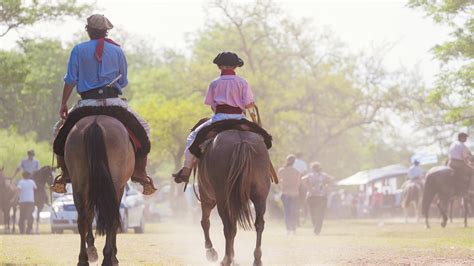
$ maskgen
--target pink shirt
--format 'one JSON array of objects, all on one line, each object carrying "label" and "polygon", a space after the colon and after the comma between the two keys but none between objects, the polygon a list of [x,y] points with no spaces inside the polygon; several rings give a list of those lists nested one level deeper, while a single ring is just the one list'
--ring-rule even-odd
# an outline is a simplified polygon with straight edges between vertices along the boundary
[{"label": "pink shirt", "polygon": [[207,95],[205,99],[205,104],[212,106],[213,110],[218,105],[226,104],[234,107],[238,107],[245,111],[245,106],[249,104],[254,102],[254,98],[253,93],[250,87],[246,81],[242,78],[238,76],[234,75],[221,75],[220,77],[212,81],[209,87]]}]

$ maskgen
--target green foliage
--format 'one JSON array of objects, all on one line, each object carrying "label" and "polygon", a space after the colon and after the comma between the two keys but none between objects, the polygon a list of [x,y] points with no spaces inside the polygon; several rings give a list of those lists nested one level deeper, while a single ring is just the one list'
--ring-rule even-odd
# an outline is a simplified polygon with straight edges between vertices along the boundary
[{"label": "green foliage", "polygon": [[[9,177],[13,174],[15,170],[20,164],[21,160],[27,157],[26,152],[31,149],[35,149],[36,159],[40,160],[40,165],[42,166],[51,164],[52,152],[49,143],[45,141],[38,141],[35,133],[31,132],[27,134],[19,134],[13,129],[0,129],[0,138],[2,141],[0,144],[0,167],[5,166],[5,174]],[[21,176],[18,174],[17,178]]]},{"label": "green foliage", "polygon": [[57,20],[66,16],[74,16],[78,17],[83,14],[90,11],[91,6],[86,4],[78,4],[76,0],[58,0],[54,1],[44,0],[34,0],[30,1],[16,0],[2,0],[0,3],[0,37],[4,36],[11,30],[30,25],[43,21]]},{"label": "green foliage", "polygon": [[[171,49],[156,52],[150,47],[135,44],[136,39],[123,32],[111,36],[122,44],[129,63],[129,85],[124,92],[132,107],[151,124],[152,151],[149,162],[155,172],[162,172],[164,167],[180,168],[187,135],[190,129],[199,119],[212,114],[210,108],[203,104],[203,99],[209,84],[220,72],[211,61],[219,51],[234,50],[245,60],[245,66],[236,71],[252,86],[262,115],[264,127],[274,136],[274,146],[270,154],[278,166],[289,153],[303,152],[306,161],[319,160],[332,176],[343,177],[364,168],[400,162],[401,156],[406,156],[406,151],[386,144],[378,131],[378,125],[385,125],[384,113],[403,101],[406,94],[401,92],[399,74],[388,72],[383,66],[383,51],[372,51],[354,55],[330,33],[311,28],[306,20],[296,21],[290,18],[271,1],[257,1],[253,3],[228,6],[227,2],[215,1],[210,7],[219,10],[222,16],[208,21],[205,27],[194,35],[189,45],[190,55],[183,55]],[[0,88],[4,96],[0,100],[6,102],[0,106],[0,128],[8,128],[13,125],[21,135],[33,131],[38,132],[38,140],[49,140],[52,126],[56,120],[64,74],[70,49],[53,40],[20,41],[20,50],[0,52]]]},{"label": "green foliage", "polygon": [[7,128],[11,125],[15,125],[19,133],[26,133],[32,131],[37,131],[39,139],[48,140],[52,137],[52,126],[58,119],[58,110],[62,92],[63,78],[68,57],[69,51],[63,47],[59,41],[51,40],[25,40],[20,43],[20,51],[4,51],[0,52],[0,88],[2,92],[1,102],[3,103],[0,109],[2,115],[0,118],[0,127]]},{"label": "green foliage", "polygon": [[[420,8],[425,11],[427,15],[432,17],[435,22],[449,26],[452,30],[450,40],[432,47],[435,55],[443,64],[441,73],[438,78],[435,90],[430,100],[435,101],[438,106],[447,111],[445,116],[445,120],[450,123],[457,123],[472,124],[474,120],[472,113],[472,104],[474,97],[472,90],[474,86],[474,4],[472,0],[441,0],[437,1],[423,0],[409,0],[409,6],[413,8]],[[444,97],[439,97],[442,90]]]}]

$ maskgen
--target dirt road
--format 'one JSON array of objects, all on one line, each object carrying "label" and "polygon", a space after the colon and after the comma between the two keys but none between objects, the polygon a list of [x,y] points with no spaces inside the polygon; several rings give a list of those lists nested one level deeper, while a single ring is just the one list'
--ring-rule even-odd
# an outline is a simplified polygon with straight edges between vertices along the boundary
[{"label": "dirt road", "polygon": [[[436,226],[433,218],[433,228],[427,231],[422,224],[404,224],[398,221],[381,223],[375,220],[330,221],[326,223],[320,236],[315,236],[308,224],[298,230],[296,235],[287,235],[281,222],[267,222],[263,240],[263,261],[265,265],[303,265],[326,264],[410,264],[474,264],[474,228],[463,228],[460,220],[443,229]],[[147,225],[145,234],[119,234],[118,239],[118,258],[123,265],[218,265],[206,262],[203,236],[199,223],[179,221],[166,221],[168,222]],[[76,265],[79,247],[79,236],[71,233],[60,235],[49,234],[49,225],[42,225],[42,235],[0,235],[0,264],[13,263],[17,264]],[[236,262],[240,265],[250,265],[253,261],[253,248],[255,244],[255,233],[239,230],[236,240]],[[220,221],[213,220],[211,226],[211,236],[221,259],[223,254],[224,242]],[[103,247],[104,238],[97,238],[96,245],[100,251]],[[4,229],[0,227],[0,233]]]}]

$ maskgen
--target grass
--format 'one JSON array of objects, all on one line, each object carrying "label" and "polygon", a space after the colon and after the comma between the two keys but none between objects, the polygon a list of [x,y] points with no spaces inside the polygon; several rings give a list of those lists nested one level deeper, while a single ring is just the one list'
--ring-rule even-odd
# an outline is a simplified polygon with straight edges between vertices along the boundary
[{"label": "grass", "polygon": [[[337,221],[326,221],[321,236],[315,236],[309,225],[305,225],[297,231],[296,235],[287,236],[283,224],[278,221],[270,221],[266,223],[263,239],[263,262],[268,265],[350,264],[474,264],[474,228],[463,228],[460,220],[443,229],[436,225],[435,217],[432,221],[433,228],[428,230],[421,224],[405,224],[398,221],[355,220]],[[204,240],[199,222],[185,221],[181,220],[147,225],[145,234],[119,234],[118,239],[118,257],[122,265],[209,265],[205,258]],[[56,235],[49,234],[49,225],[41,225],[41,235],[0,235],[0,265],[11,264],[72,265],[76,263],[79,249],[79,236],[71,233]],[[255,232],[239,230],[235,243],[236,261],[241,265],[250,265],[253,260],[253,250],[255,243]],[[211,237],[221,260],[224,250],[224,239],[220,220],[212,220],[211,225]],[[104,238],[98,238],[95,243],[99,250],[103,248]]]}]

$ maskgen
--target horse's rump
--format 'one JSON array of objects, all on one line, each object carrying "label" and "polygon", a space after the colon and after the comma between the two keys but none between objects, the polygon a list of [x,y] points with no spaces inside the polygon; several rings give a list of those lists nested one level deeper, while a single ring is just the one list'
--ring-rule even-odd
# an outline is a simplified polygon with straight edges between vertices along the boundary
[{"label": "horse's rump", "polygon": [[82,213],[95,211],[97,215],[97,230],[99,234],[103,234],[120,225],[120,217],[119,208],[123,187],[133,172],[135,155],[129,138],[128,131],[122,123],[113,117],[101,115],[97,116],[89,116],[82,119],[73,127],[67,138],[65,149],[65,160],[72,180],[76,209],[82,209]]},{"label": "horse's rump", "polygon": [[405,185],[403,190],[402,193],[402,204],[401,204],[403,208],[407,208],[412,201],[418,202],[420,198],[422,189],[421,184],[418,183],[413,181],[409,181],[409,183]]},{"label": "horse's rump", "polygon": [[250,193],[252,189],[257,190],[270,184],[269,159],[267,148],[261,136],[253,132],[232,130],[219,133],[207,147],[199,161],[199,176],[200,192],[208,198],[215,198],[218,204],[222,204],[227,212],[229,218],[235,221],[238,221],[242,228],[247,229],[252,228],[252,214],[250,206]]}]

